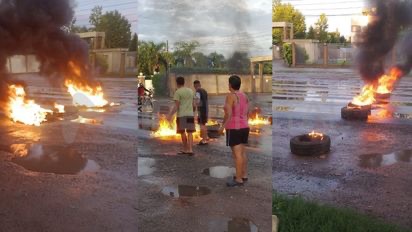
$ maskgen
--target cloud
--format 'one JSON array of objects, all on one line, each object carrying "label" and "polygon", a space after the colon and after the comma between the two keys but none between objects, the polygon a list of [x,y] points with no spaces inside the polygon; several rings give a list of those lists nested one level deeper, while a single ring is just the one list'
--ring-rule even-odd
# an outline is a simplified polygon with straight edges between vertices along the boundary
[{"label": "cloud", "polygon": [[201,50],[205,52],[217,51],[226,54],[232,53],[234,51],[245,51],[257,55],[266,55],[270,54],[269,48],[271,44],[271,3],[267,4],[267,0],[246,1],[244,0],[200,0],[196,1],[186,0],[168,0],[160,1],[138,0],[138,30],[139,38],[143,40],[164,41],[168,40],[170,44],[183,40],[198,40],[201,44]]}]

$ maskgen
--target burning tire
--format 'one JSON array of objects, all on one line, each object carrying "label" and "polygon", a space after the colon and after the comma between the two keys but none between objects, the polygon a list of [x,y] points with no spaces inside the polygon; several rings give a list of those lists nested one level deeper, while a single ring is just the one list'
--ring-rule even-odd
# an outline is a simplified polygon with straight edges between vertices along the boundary
[{"label": "burning tire", "polygon": [[375,98],[378,103],[385,104],[389,103],[389,101],[391,94],[389,93],[376,93],[375,96]]},{"label": "burning tire", "polygon": [[290,148],[292,153],[296,155],[305,156],[310,156],[326,154],[330,152],[330,149],[331,141],[329,136],[325,135],[324,134],[322,138],[313,138],[307,134],[303,134],[305,135],[301,135],[293,137],[290,141]]},{"label": "burning tire", "polygon": [[350,107],[346,106],[348,107],[343,107],[341,110],[341,118],[347,120],[358,120],[365,121],[367,120],[369,115],[370,115],[371,110],[369,108],[355,107]]},{"label": "burning tire", "polygon": [[206,126],[208,134],[208,137],[211,138],[217,138],[221,135],[219,135],[219,131],[220,125],[218,124],[214,125],[208,125]]}]

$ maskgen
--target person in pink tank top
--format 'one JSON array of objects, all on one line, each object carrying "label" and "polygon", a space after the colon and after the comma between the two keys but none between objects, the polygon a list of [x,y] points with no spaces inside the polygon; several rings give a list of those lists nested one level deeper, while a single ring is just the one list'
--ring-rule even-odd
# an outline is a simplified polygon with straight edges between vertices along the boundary
[{"label": "person in pink tank top", "polygon": [[248,142],[249,133],[248,118],[249,101],[245,93],[239,91],[241,84],[241,80],[239,76],[233,75],[229,77],[229,89],[230,93],[226,96],[225,107],[224,106],[225,113],[222,125],[219,131],[222,133],[225,128],[226,132],[226,145],[231,147],[232,153],[233,154],[236,171],[236,175],[227,184],[228,187],[242,186],[248,180],[247,173],[247,159],[245,150],[245,146]]}]

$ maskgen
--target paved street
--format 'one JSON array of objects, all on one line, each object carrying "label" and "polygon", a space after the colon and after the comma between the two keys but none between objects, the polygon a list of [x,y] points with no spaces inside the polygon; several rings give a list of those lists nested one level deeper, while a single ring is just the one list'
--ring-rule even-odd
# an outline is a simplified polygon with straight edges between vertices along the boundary
[{"label": "paved street", "polygon": [[[1,231],[136,231],[137,225],[137,174],[137,123],[135,79],[101,79],[106,97],[109,101],[121,103],[121,105],[111,107],[104,112],[97,112],[82,110],[78,113],[66,115],[62,121],[46,122],[39,127],[29,126],[18,123],[13,123],[7,118],[2,117],[0,121],[0,133],[1,137],[0,150],[0,211]],[[63,89],[51,86],[42,78],[32,74],[18,77],[28,83],[28,96],[44,106],[51,105],[56,101],[60,104],[71,105],[71,96]],[[10,147],[20,145],[27,146],[30,159],[19,159]],[[61,172],[70,174],[54,174]],[[42,171],[29,171],[34,169]]]},{"label": "paved street", "polygon": [[[225,147],[225,137],[219,137],[206,146],[194,146],[195,155],[191,157],[175,155],[180,149],[180,140],[164,140],[151,138],[149,129],[157,123],[157,113],[139,113],[139,127],[142,128],[139,133],[139,173],[138,184],[139,226],[144,231],[152,232],[159,231],[251,231],[271,231],[271,193],[270,186],[271,178],[270,174],[271,148],[271,125],[261,127],[258,133],[250,134],[250,144],[247,150],[249,161],[249,180],[244,187],[229,188],[225,186],[226,181],[233,176],[233,161],[230,148]],[[215,96],[210,99],[211,111],[210,117],[222,121],[224,96]],[[257,96],[264,114],[270,114],[271,101],[270,95]],[[171,104],[171,100],[160,100],[158,108],[164,114]]]},{"label": "paved street", "polygon": [[[395,90],[387,106],[379,105],[373,108],[372,113],[367,122],[346,121],[340,118],[340,108],[346,105],[359,90],[362,84],[360,78],[354,71],[342,69],[278,69],[273,80],[273,113],[274,117],[273,136],[273,190],[290,195],[300,195],[310,199],[339,206],[353,208],[361,212],[381,218],[389,222],[412,228],[412,204],[411,172],[412,168],[412,147],[410,143],[410,136],[412,132],[412,77],[404,77]],[[294,136],[307,133],[314,130],[330,136],[332,142],[330,155],[312,157],[301,157],[291,154],[289,140]],[[389,109],[391,113],[387,116],[383,117],[378,113],[384,109]]]}]

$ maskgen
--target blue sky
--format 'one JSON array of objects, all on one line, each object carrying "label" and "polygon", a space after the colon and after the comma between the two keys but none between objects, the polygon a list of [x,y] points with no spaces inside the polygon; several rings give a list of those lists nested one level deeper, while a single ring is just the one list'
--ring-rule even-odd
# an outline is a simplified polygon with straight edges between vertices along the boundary
[{"label": "blue sky", "polygon": [[366,1],[358,0],[336,0],[332,1],[328,0],[282,0],[282,3],[291,3],[294,7],[302,12],[306,19],[306,25],[308,29],[310,25],[314,25],[318,18],[321,13],[325,13],[328,17],[329,27],[329,31],[334,31],[338,28],[341,33],[346,36],[350,36],[351,32],[351,18],[356,16],[360,16],[363,8],[367,5]]},{"label": "blue sky", "polygon": [[251,55],[271,55],[271,27],[272,23],[271,16],[272,2],[269,0],[223,0],[163,0],[159,1],[149,0],[137,0],[138,4],[138,20],[137,29],[140,39],[145,40],[151,40],[157,42],[164,42],[168,41],[172,50],[174,42],[179,41],[198,40],[201,45],[200,50],[205,53],[216,52],[221,53],[227,56],[236,51],[243,51],[247,52]]},{"label": "blue sky", "polygon": [[117,10],[124,16],[128,19],[132,26],[131,28],[132,32],[136,32],[137,26],[137,0],[75,0],[76,5],[75,9],[76,24],[81,25],[90,26],[89,21],[89,17],[92,7],[99,5],[103,7],[103,11],[112,11]]}]

